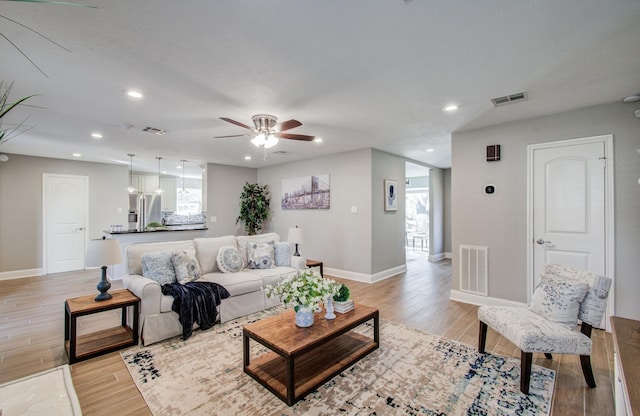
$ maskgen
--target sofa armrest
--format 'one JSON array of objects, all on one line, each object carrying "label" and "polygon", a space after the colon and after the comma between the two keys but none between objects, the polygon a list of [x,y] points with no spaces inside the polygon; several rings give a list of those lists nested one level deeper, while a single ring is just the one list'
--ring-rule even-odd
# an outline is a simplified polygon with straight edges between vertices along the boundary
[{"label": "sofa armrest", "polygon": [[306,269],[306,258],[299,256],[291,256],[291,267],[297,270],[302,270]]},{"label": "sofa armrest", "polygon": [[140,299],[140,308],[141,324],[143,324],[145,316],[159,314],[161,313],[161,303],[162,293],[160,284],[157,282],[148,278],[138,275],[131,275],[123,277],[123,286],[130,291]]}]

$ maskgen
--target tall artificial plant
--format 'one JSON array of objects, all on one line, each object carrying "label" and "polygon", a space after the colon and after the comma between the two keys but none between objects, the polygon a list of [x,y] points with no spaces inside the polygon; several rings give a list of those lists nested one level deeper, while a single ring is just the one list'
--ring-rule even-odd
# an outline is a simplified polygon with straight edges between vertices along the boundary
[{"label": "tall artificial plant", "polygon": [[22,98],[14,102],[9,102],[9,97],[13,84],[13,83],[6,84],[4,81],[0,81],[0,144],[8,141],[12,133],[14,133],[21,127],[23,123],[21,123],[15,127],[11,128],[5,128],[3,125],[3,118],[12,110],[25,101],[33,96],[33,95]]},{"label": "tall artificial plant", "polygon": [[246,182],[240,197],[240,214],[236,220],[236,224],[243,221],[245,230],[248,235],[254,235],[261,231],[264,223],[267,219],[270,213],[270,193],[268,185],[251,184]]}]

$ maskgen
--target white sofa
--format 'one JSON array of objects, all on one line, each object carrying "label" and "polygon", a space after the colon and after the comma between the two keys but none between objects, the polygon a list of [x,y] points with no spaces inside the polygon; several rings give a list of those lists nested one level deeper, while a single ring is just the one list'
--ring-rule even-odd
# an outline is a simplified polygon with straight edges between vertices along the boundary
[{"label": "white sofa", "polygon": [[224,322],[278,305],[280,301],[276,298],[268,298],[264,289],[265,285],[273,284],[305,267],[306,261],[303,257],[290,256],[291,267],[282,266],[265,269],[244,269],[236,273],[222,273],[218,267],[216,258],[220,248],[224,246],[236,246],[244,258],[246,267],[246,248],[248,242],[280,242],[280,237],[275,232],[251,236],[227,236],[207,238],[198,238],[191,240],[134,244],[127,248],[126,262],[129,275],[123,278],[124,287],[140,298],[140,338],[143,344],[147,345],[182,334],[182,327],[178,319],[178,314],[172,311],[173,297],[164,295],[158,282],[142,276],[141,258],[145,253],[169,251],[195,250],[196,257],[200,265],[202,275],[200,280],[221,284],[230,293],[230,297],[222,300],[218,309],[220,322]]}]

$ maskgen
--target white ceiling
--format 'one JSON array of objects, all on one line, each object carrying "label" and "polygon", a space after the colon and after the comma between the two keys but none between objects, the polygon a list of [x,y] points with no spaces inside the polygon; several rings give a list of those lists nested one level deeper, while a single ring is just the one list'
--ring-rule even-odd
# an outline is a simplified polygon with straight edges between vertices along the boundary
[{"label": "white ceiling", "polygon": [[[371,147],[437,167],[450,167],[450,132],[621,100],[625,96],[640,92],[640,0],[507,1],[503,0],[321,0],[224,1],[76,0],[98,8],[0,1],[0,13],[45,35],[71,51],[65,51],[19,25],[1,18],[0,32],[21,48],[49,77],[45,77],[7,41],[0,37],[0,79],[14,82],[12,98],[40,94],[10,116],[7,121],[17,123],[26,118],[30,130],[0,146],[0,152],[72,159],[71,153],[80,151],[82,160],[109,163],[128,163],[127,153],[135,153],[134,170],[158,171],[155,156],[164,156],[163,169],[175,174],[180,159],[189,159],[190,174],[198,163],[208,162],[251,167],[262,167],[306,158]],[[241,128],[218,119],[225,116],[250,125],[252,114],[271,113],[283,121],[294,117],[305,124],[289,132],[323,137],[322,144],[282,140],[263,161],[262,151],[250,144],[248,137],[215,140],[213,136],[245,133]],[[527,90],[529,101],[495,109],[489,99]],[[146,98],[135,101],[123,94],[128,87],[141,90]],[[163,137],[140,131],[146,125],[168,130]],[[441,109],[452,102],[461,106],[454,114]],[[99,130],[105,137],[97,141],[89,135]]]}]

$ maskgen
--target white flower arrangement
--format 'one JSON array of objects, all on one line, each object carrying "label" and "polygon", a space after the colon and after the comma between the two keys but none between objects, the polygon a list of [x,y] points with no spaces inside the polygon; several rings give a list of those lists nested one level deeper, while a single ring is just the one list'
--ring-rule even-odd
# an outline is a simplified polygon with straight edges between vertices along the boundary
[{"label": "white flower arrangement", "polygon": [[333,296],[338,293],[341,285],[333,280],[324,278],[316,274],[311,269],[307,269],[296,274],[285,278],[277,285],[267,285],[265,289],[268,297],[278,296],[280,300],[286,304],[293,305],[296,312],[301,308],[313,309],[314,311],[319,312],[319,303],[324,302],[329,295]]}]

